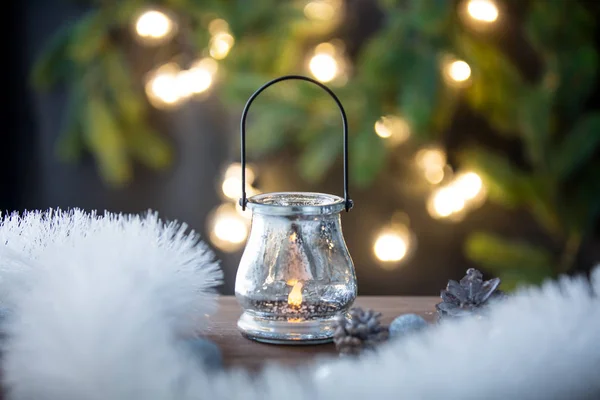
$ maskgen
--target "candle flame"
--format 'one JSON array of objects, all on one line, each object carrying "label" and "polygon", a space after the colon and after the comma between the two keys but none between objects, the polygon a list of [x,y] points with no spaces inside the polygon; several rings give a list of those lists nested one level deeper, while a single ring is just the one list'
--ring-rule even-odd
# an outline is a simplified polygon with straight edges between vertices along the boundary
[{"label": "candle flame", "polygon": [[288,297],[288,304],[292,306],[300,306],[302,302],[302,295],[301,291],[302,287],[302,282],[295,282],[295,283]]}]

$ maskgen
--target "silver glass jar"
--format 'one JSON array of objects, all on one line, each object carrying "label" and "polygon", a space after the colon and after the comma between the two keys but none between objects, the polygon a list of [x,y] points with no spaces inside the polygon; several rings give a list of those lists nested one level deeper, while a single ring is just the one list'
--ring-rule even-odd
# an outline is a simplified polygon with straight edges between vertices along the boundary
[{"label": "silver glass jar", "polygon": [[[243,313],[238,322],[238,327],[246,337],[263,342],[292,344],[319,343],[331,341],[336,317],[349,309],[356,297],[357,289],[354,267],[342,234],[340,216],[342,210],[349,211],[353,205],[348,193],[348,125],[344,109],[336,95],[322,83],[304,76],[290,75],[275,79],[260,87],[249,99],[243,111],[241,121],[241,145],[242,197],[240,201],[241,208],[249,207],[252,211],[252,222],[250,234],[238,269],[235,288],[236,296],[243,309]],[[343,123],[344,167],[344,197],[318,193],[296,192],[266,193],[247,198],[245,190],[245,126],[249,107],[259,94],[274,83],[292,79],[310,82],[322,88],[331,96],[339,108]]]},{"label": "silver glass jar", "polygon": [[335,316],[347,311],[355,299],[357,291],[354,267],[342,234],[340,214],[345,207],[344,199],[333,195],[314,193],[287,192],[262,194],[249,198],[247,205],[252,211],[252,228],[237,273],[235,289],[236,296],[244,311],[237,325],[244,335],[256,340],[274,343],[289,342],[324,342],[332,340]]}]

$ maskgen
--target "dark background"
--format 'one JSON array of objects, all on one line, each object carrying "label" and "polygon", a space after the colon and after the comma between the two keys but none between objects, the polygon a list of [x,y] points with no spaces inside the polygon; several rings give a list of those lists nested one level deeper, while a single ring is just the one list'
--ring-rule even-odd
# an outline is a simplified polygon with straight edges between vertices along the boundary
[{"label": "dark background", "polygon": [[[78,207],[88,210],[94,209],[136,213],[151,209],[157,210],[163,218],[184,221],[207,238],[205,220],[211,209],[220,203],[217,192],[219,173],[224,165],[237,160],[232,150],[237,140],[237,115],[227,115],[215,96],[206,101],[186,104],[179,110],[159,115],[165,133],[172,137],[178,155],[172,168],[160,174],[141,169],[135,172],[135,181],[125,189],[107,189],[99,178],[91,156],[79,165],[62,164],[55,157],[54,144],[59,132],[66,96],[62,89],[43,95],[32,92],[27,81],[32,63],[48,37],[66,20],[77,17],[83,10],[65,1],[27,0],[10,4],[6,14],[7,42],[3,74],[5,87],[2,138],[0,146],[0,210],[16,210]],[[350,191],[356,207],[342,218],[346,242],[356,265],[360,295],[426,295],[437,294],[449,278],[460,278],[471,264],[464,258],[462,248],[465,235],[474,229],[492,227],[498,233],[517,234],[542,244],[545,240],[528,214],[507,211],[488,203],[471,213],[458,225],[433,220],[428,214],[422,197],[408,195],[406,177],[402,175],[401,156],[390,164],[369,189]],[[383,269],[373,256],[371,231],[388,222],[391,214],[399,209],[411,217],[411,228],[417,237],[417,245],[410,259],[393,269]],[[260,187],[263,191],[306,190],[340,194],[341,190],[341,168],[334,169],[324,182],[316,187],[300,180],[290,161],[295,153],[284,153],[259,163]],[[459,109],[446,144],[451,147],[465,138],[489,130],[488,126],[465,107]],[[364,9],[356,36],[365,35],[376,26],[379,16],[365,1],[352,1],[350,5]],[[508,29],[503,40],[506,49],[535,75],[536,62],[525,57],[513,32]],[[240,252],[230,254],[217,252],[226,274],[225,293],[231,294]],[[585,266],[599,260],[597,241],[591,240],[580,255]],[[491,143],[506,150],[517,160],[521,155],[515,143]],[[599,105],[597,92],[591,102]]]}]

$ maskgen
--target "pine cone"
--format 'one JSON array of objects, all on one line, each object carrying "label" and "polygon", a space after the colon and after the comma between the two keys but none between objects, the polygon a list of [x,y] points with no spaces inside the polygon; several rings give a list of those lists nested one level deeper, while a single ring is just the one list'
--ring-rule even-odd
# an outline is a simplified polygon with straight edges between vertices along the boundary
[{"label": "pine cone", "polygon": [[487,281],[483,281],[483,276],[481,272],[473,268],[467,270],[466,276],[458,282],[451,280],[449,281],[446,289],[441,291],[442,302],[436,305],[436,308],[440,317],[460,317],[475,314],[480,314],[486,309],[488,305],[494,301],[505,297],[504,293],[497,289],[500,283],[500,278],[494,278]]},{"label": "pine cone", "polygon": [[389,332],[388,327],[381,325],[379,319],[382,313],[377,313],[372,310],[365,311],[360,308],[354,308],[349,311],[349,316],[343,315],[338,316],[336,329],[333,337],[336,347],[341,354],[351,354],[356,355],[365,350],[372,350],[379,344],[387,340],[389,336]]}]

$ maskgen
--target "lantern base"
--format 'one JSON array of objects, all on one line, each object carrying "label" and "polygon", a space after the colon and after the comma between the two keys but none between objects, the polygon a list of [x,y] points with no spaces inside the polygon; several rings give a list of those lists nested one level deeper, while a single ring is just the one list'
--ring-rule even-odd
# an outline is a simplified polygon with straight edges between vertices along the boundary
[{"label": "lantern base", "polygon": [[302,345],[322,344],[332,342],[335,328],[335,316],[322,319],[299,321],[295,320],[279,321],[263,318],[244,312],[238,321],[238,327],[244,337],[260,342],[271,344]]}]

